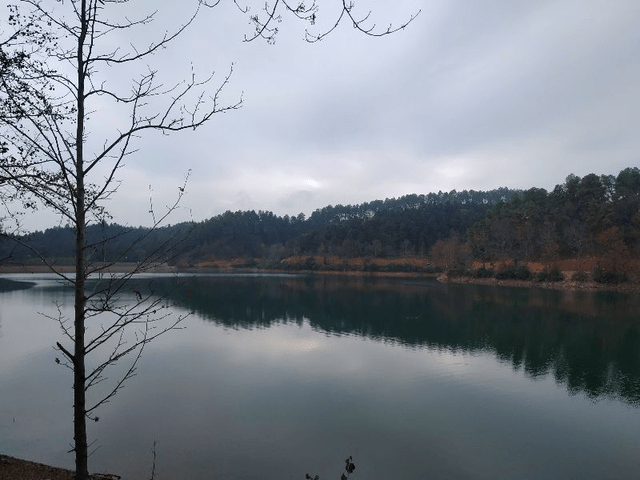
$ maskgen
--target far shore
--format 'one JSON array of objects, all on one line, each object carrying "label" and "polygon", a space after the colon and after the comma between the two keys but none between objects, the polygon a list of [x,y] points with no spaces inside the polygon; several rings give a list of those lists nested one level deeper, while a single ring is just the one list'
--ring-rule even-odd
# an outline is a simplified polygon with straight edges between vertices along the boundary
[{"label": "far shore", "polygon": [[[41,264],[36,265],[24,264],[0,264],[0,274],[8,274],[23,273],[27,274],[48,273],[75,273],[75,266],[66,264],[48,266]],[[97,264],[92,266],[93,270],[111,273],[131,273],[140,268],[136,262],[119,262],[111,264]],[[171,273],[177,271],[177,268],[164,264],[158,264],[140,269],[140,273]]]},{"label": "far shore", "polygon": [[[328,275],[362,277],[431,278],[443,283],[485,285],[503,287],[538,288],[562,290],[603,291],[614,291],[632,293],[640,293],[640,284],[629,282],[614,284],[607,284],[590,281],[577,281],[572,279],[575,272],[571,271],[562,271],[564,280],[552,282],[548,281],[502,279],[490,278],[475,278],[467,276],[451,277],[446,274],[421,271],[399,271],[391,270],[377,271],[363,270],[359,262],[351,262],[342,269],[304,269],[280,268],[262,268],[255,266],[249,266],[237,260],[231,261],[218,261],[186,266],[171,266],[164,263],[143,268],[139,273],[169,273],[182,274],[213,273],[236,274],[287,274]],[[52,268],[44,265],[29,265],[5,264],[0,266],[0,274],[26,274],[53,273]],[[129,273],[135,272],[138,267],[136,263],[121,262],[107,265],[97,265],[102,272],[114,274]],[[60,273],[69,274],[75,272],[75,267],[71,265],[54,265],[55,270]]]},{"label": "far shore", "polygon": [[[438,281],[442,282],[460,284],[488,285],[493,286],[532,288],[540,288],[562,290],[605,291],[614,291],[632,293],[640,293],[640,284],[630,282],[615,284],[604,284],[591,281],[586,281],[582,282],[570,280],[565,280],[554,282],[540,282],[533,280],[499,280],[494,278],[484,279],[478,279],[469,277],[447,278],[439,276]],[[563,272],[566,278],[570,278],[570,272]]]}]

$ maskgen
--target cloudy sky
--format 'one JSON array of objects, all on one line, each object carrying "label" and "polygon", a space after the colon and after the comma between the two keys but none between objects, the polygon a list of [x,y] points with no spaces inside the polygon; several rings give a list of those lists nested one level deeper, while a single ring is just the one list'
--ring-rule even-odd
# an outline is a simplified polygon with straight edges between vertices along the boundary
[{"label": "cloudy sky", "polygon": [[[190,75],[192,66],[201,76],[217,72],[210,86],[213,90],[234,63],[233,74],[221,97],[230,104],[243,97],[242,108],[216,116],[202,128],[165,137],[151,133],[136,143],[138,151],[119,172],[121,187],[108,206],[118,223],[148,226],[150,190],[156,211],[172,201],[189,170],[188,192],[170,223],[191,219],[199,221],[229,210],[270,210],[279,215],[309,213],[330,204],[351,204],[409,194],[452,190],[541,187],[551,189],[569,174],[617,174],[621,169],[640,164],[640,2],[629,0],[358,0],[354,12],[362,16],[371,11],[371,20],[384,29],[390,23],[398,25],[420,10],[420,14],[407,29],[383,38],[371,38],[358,32],[346,22],[321,42],[312,45],[304,42],[304,24],[284,12],[275,44],[242,41],[253,32],[248,19],[228,0],[223,0],[216,9],[202,11],[194,25],[174,45],[151,60],[168,82]],[[149,7],[159,9],[154,25],[121,40],[138,42],[187,19],[195,0],[144,0],[131,3],[131,17]],[[320,9],[314,33],[334,23],[340,0],[317,0]],[[96,134],[117,126],[119,120],[96,104],[90,131]],[[33,216],[33,226],[42,228],[56,220],[42,215]],[[113,82],[126,80],[125,73],[103,72]],[[265,2],[245,0],[256,12]]]}]

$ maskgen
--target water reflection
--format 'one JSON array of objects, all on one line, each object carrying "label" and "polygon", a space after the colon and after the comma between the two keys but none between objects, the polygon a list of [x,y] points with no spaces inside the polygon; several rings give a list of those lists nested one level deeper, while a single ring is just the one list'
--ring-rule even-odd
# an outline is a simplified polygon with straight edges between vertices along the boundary
[{"label": "water reflection", "polygon": [[[471,478],[633,478],[640,469],[637,453],[640,411],[627,405],[638,405],[638,297],[489,288],[389,279],[282,276],[261,277],[201,276],[197,278],[142,278],[124,288],[122,301],[135,301],[135,290],[151,289],[156,293],[169,292],[179,315],[187,308],[197,312],[185,322],[185,329],[157,339],[144,355],[137,377],[99,412],[104,420],[90,426],[90,435],[101,447],[91,461],[96,470],[112,471],[126,478],[148,478],[153,441],[158,440],[159,478],[301,478],[306,471],[337,479],[343,454],[358,459],[357,478]],[[33,312],[56,312],[59,305],[68,316],[73,306],[73,291],[50,278],[33,278],[36,288],[2,294],[0,313],[4,336],[0,341],[0,452],[72,467],[72,456],[64,453],[71,435],[71,380],[68,370],[57,365],[52,344],[60,335],[58,323]],[[627,403],[599,400],[614,397]]]},{"label": "water reflection", "polygon": [[33,282],[21,281],[4,278],[0,278],[0,293],[4,292],[8,292],[32,288],[36,284]]},{"label": "water reflection", "polygon": [[463,285],[443,285],[433,282],[406,281],[393,279],[291,276],[201,276],[188,278],[147,279],[139,286],[169,292],[172,299],[184,307],[196,311],[206,319],[229,328],[267,328],[275,324],[294,322],[300,324],[306,319],[314,329],[332,335],[354,335],[402,345],[408,348],[425,348],[466,352],[491,351],[500,359],[533,378],[550,374],[572,394],[581,392],[594,399],[601,397],[618,398],[634,405],[640,405],[640,301],[638,296],[608,292],[567,292],[538,289],[516,289]]}]

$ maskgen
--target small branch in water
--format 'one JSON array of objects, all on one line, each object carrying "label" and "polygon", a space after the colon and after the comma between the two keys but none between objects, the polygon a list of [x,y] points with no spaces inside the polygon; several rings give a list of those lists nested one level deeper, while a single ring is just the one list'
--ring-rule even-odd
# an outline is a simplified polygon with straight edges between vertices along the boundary
[{"label": "small branch in water", "polygon": [[152,466],[151,475],[149,478],[149,480],[154,480],[155,475],[156,463],[156,449],[157,441],[154,441],[153,446],[152,452],[153,454],[153,461]]}]

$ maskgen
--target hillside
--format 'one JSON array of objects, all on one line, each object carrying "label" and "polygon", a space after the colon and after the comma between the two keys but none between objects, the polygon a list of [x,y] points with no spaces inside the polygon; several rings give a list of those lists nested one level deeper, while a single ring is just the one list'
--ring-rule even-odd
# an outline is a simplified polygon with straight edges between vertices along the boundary
[{"label": "hillside", "polygon": [[[407,195],[396,199],[377,200],[357,205],[335,205],[316,210],[307,218],[302,214],[282,217],[266,211],[229,211],[201,222],[191,222],[157,229],[129,228],[114,224],[92,225],[88,230],[90,260],[94,262],[141,262],[147,259],[187,267],[213,265],[216,261],[236,259],[234,264],[249,267],[319,270],[446,270],[455,275],[468,274],[479,276],[530,276],[538,272],[507,271],[530,262],[537,262],[548,266],[551,271],[561,260],[597,258],[589,274],[594,280],[609,283],[636,280],[634,261],[640,258],[640,169],[633,167],[621,171],[617,176],[590,174],[581,178],[571,174],[550,192],[540,188],[521,191],[504,188],[485,192],[469,191]],[[73,258],[73,229],[58,227],[14,239],[4,236],[0,242],[0,257],[3,263],[37,264],[41,255],[61,265]]]}]

